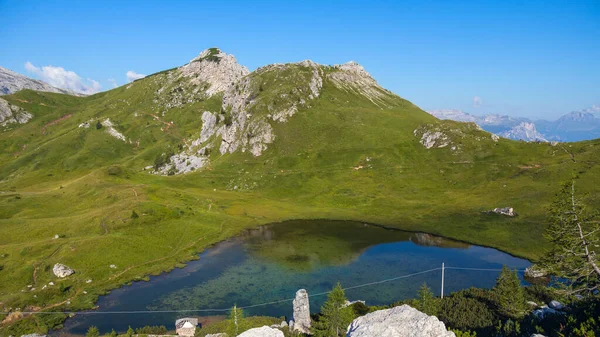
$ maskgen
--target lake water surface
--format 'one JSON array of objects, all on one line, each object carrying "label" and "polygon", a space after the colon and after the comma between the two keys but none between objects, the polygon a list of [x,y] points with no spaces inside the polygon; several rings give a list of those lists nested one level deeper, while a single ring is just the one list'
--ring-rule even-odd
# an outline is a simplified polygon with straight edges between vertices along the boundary
[{"label": "lake water surface", "polygon": [[[173,330],[175,318],[191,316],[206,316],[227,315],[225,311],[210,311],[234,306],[248,306],[293,298],[298,288],[305,288],[310,295],[328,291],[339,281],[343,287],[353,287],[441,267],[442,262],[448,267],[496,269],[506,266],[522,269],[530,265],[529,261],[517,258],[494,249],[471,245],[427,234],[390,230],[357,222],[313,220],[309,221],[292,221],[264,226],[245,232],[241,235],[218,244],[202,253],[199,260],[188,263],[186,267],[158,276],[150,277],[150,282],[137,282],[113,291],[98,300],[99,311],[106,312],[140,311],[203,310],[199,312],[115,314],[82,314],[68,320],[60,333],[84,334],[91,325],[97,326],[102,334],[113,329],[123,333],[130,325],[134,328],[149,325],[164,325]],[[441,271],[438,270],[392,281],[346,290],[349,300],[365,300],[368,305],[381,305],[416,296],[418,289],[425,281],[438,296],[440,292]],[[445,269],[445,294],[469,287],[492,287],[499,272],[495,271]],[[244,309],[247,315],[292,316],[292,305],[290,301]],[[318,312],[327,295],[310,296],[311,312]]]}]

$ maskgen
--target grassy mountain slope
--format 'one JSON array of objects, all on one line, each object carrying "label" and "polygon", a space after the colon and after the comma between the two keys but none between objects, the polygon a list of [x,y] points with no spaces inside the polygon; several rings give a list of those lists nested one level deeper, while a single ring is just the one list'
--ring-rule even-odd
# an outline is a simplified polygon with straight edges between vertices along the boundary
[{"label": "grassy mountain slope", "polygon": [[[195,253],[248,227],[281,220],[320,218],[364,221],[402,229],[428,232],[501,249],[533,260],[542,254],[545,243],[541,235],[545,226],[545,211],[560,183],[578,173],[581,192],[594,192],[600,175],[596,161],[600,154],[600,140],[568,144],[526,143],[501,139],[497,141],[473,124],[439,121],[407,101],[344,69],[305,63],[267,66],[238,79],[226,91],[211,95],[204,94],[210,83],[193,83],[177,69],[156,74],[117,89],[87,97],[78,97],[25,90],[3,98],[35,115],[28,124],[10,126],[0,132],[0,307],[0,311],[37,310],[75,310],[92,307],[98,295],[119,285],[164,271],[196,257]],[[204,165],[185,175],[168,168],[168,175],[153,174],[168,166],[174,155],[197,156],[202,146]],[[13,313],[4,324],[5,330],[30,328],[40,330],[61,323],[42,316],[21,318]],[[216,117],[215,134],[200,142],[205,111]],[[51,271],[54,263],[64,263],[77,271],[74,275],[58,281]],[[491,208],[513,206],[520,215],[513,218],[483,213]],[[428,150],[421,142],[422,133],[442,133]],[[222,151],[225,134],[240,146],[234,151]],[[600,201],[593,193],[587,200],[597,207]],[[110,134],[111,125],[126,141]],[[253,147],[261,150],[258,157],[251,153]]]}]

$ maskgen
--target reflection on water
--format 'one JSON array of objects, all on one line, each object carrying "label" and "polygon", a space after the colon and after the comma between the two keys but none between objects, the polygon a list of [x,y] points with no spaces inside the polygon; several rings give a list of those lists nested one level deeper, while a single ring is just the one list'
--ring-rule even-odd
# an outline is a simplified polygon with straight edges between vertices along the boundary
[{"label": "reflection on water", "polygon": [[[205,316],[219,316],[227,313],[211,309],[229,308],[234,304],[245,306],[292,298],[298,288],[306,288],[310,295],[330,290],[339,280],[345,288],[439,267],[443,261],[448,266],[479,268],[499,268],[504,264],[514,268],[526,268],[529,262],[489,248],[474,246],[426,234],[389,230],[363,223],[315,220],[311,221],[292,221],[260,227],[246,232],[242,235],[219,244],[201,254],[199,260],[190,262],[186,267],[160,276],[152,277],[150,282],[137,282],[132,285],[118,289],[100,299],[98,304],[101,311],[163,310],[204,310],[196,313],[133,315],[122,314],[102,315],[79,315],[67,321],[65,332],[84,333],[90,325],[98,326],[102,333],[112,330],[125,331],[130,324],[133,328],[147,325],[165,325],[170,329],[177,317],[194,315]],[[441,273],[437,271],[391,282],[348,290],[346,295],[352,300],[365,300],[372,305],[388,304],[401,299],[414,297],[419,286],[426,281],[439,294]],[[446,293],[473,286],[480,287],[492,287],[498,272],[447,270],[445,284]],[[288,302],[251,308],[245,311],[252,315],[291,316],[292,306]],[[311,296],[311,310],[317,311],[326,296]]]}]

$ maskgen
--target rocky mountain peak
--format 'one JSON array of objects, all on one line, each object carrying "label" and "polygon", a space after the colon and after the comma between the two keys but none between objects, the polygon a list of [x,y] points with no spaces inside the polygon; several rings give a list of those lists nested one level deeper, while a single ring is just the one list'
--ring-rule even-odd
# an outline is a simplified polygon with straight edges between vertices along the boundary
[{"label": "rocky mountain peak", "polygon": [[378,105],[385,105],[384,100],[386,95],[390,94],[379,85],[376,81],[361,65],[353,61],[343,64],[334,65],[335,71],[329,74],[329,77],[336,86],[345,90],[351,90],[359,93],[367,97],[374,103]]},{"label": "rocky mountain peak", "polygon": [[189,78],[191,84],[198,85],[207,84],[206,94],[209,96],[226,91],[232,84],[236,82],[242,77],[249,74],[249,70],[245,67],[239,64],[233,55],[225,53],[218,48],[210,48],[201,52],[197,57],[193,59],[187,64],[179,68],[183,76]]}]

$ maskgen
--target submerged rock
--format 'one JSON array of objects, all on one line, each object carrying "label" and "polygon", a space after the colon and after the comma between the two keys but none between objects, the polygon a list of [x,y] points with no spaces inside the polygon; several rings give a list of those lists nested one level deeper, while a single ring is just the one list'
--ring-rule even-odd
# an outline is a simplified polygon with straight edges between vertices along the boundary
[{"label": "submerged rock", "polygon": [[294,320],[293,329],[300,332],[305,333],[310,333],[311,321],[310,315],[309,300],[308,294],[305,289],[301,289],[296,292],[295,300],[294,298],[293,303],[293,316]]},{"label": "submerged rock", "polygon": [[239,335],[237,336],[240,337],[284,337],[284,336],[283,332],[277,329],[266,326],[265,326],[258,328],[254,328],[246,331]]},{"label": "submerged rock", "polygon": [[56,263],[53,268],[53,272],[57,277],[62,278],[69,276],[75,273],[75,271],[67,266],[59,263]]},{"label": "submerged rock", "polygon": [[400,336],[405,337],[433,337],[431,336],[447,337],[456,336],[453,332],[447,330],[443,322],[439,321],[437,317],[433,316],[429,316],[407,305],[403,305],[389,309],[376,311],[355,319],[349,326],[347,332],[347,337],[396,337]]}]

